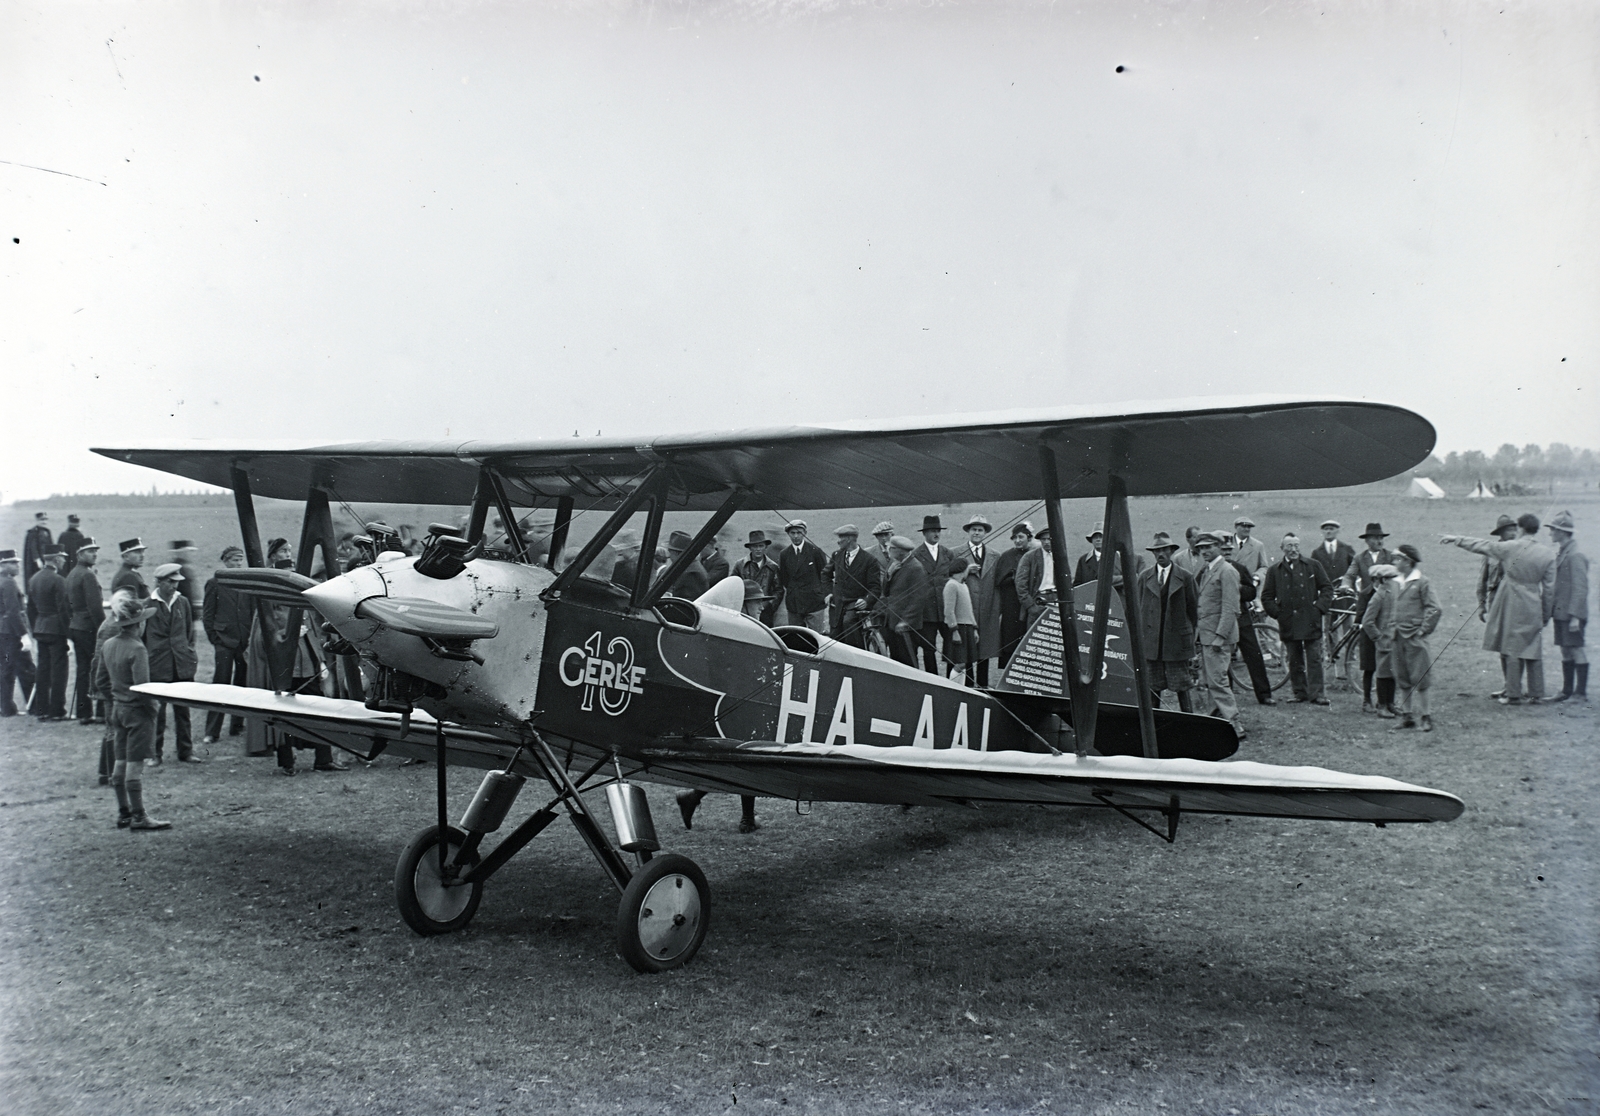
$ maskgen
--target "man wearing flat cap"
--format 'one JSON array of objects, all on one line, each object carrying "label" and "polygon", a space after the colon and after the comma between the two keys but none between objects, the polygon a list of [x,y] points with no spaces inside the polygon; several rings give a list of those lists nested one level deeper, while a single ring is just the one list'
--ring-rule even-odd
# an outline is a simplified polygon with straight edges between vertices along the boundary
[{"label": "man wearing flat cap", "polygon": [[90,683],[92,679],[92,663],[98,631],[105,618],[102,590],[95,569],[100,548],[93,537],[81,537],[78,548],[76,564],[67,575],[66,587],[69,610],[68,635],[76,661],[76,674],[72,712],[80,724],[92,724],[95,719]]},{"label": "man wearing flat cap", "polygon": [[872,533],[875,545],[870,548],[872,555],[878,562],[882,573],[886,576],[889,567],[893,560],[890,551],[890,541],[895,533],[895,527],[891,522],[881,521],[874,527]]},{"label": "man wearing flat cap", "polygon": [[0,549],[0,716],[9,717],[18,715],[14,692],[20,687],[24,703],[29,701],[34,691],[36,672],[32,659],[22,644],[22,636],[30,635],[22,590],[18,583],[21,564],[15,549]]},{"label": "man wearing flat cap", "polygon": [[144,562],[146,548],[139,537],[120,541],[119,548],[121,563],[111,582],[110,590],[113,594],[120,589],[128,589],[140,600],[146,599],[149,595],[149,589],[139,571]]},{"label": "man wearing flat cap", "polygon": [[66,687],[68,679],[68,628],[71,612],[64,579],[60,574],[63,556],[58,544],[49,543],[42,546],[41,567],[29,581],[27,607],[30,627],[38,649],[37,675],[30,712],[41,721],[54,722],[66,719]]},{"label": "man wearing flat cap", "polygon": [[821,548],[807,538],[808,527],[805,521],[796,519],[786,524],[785,531],[790,541],[777,558],[780,585],[783,591],[788,624],[806,627],[821,634],[826,634],[828,623],[827,590],[827,557]]},{"label": "man wearing flat cap", "polygon": [[[147,651],[150,682],[194,681],[197,665],[193,628],[193,616],[187,599],[179,590],[183,576],[178,563],[165,563],[155,568],[156,589],[149,602],[155,607],[145,623],[144,642]],[[171,708],[178,761],[191,763],[202,762],[193,752],[189,708],[175,703]],[[168,703],[162,702],[158,710],[154,734],[155,761],[163,763],[165,727]]]},{"label": "man wearing flat cap", "polygon": [[1585,631],[1588,612],[1589,561],[1575,546],[1575,523],[1570,511],[1560,511],[1547,525],[1557,550],[1557,569],[1553,609],[1553,633],[1562,657],[1563,692],[1552,700],[1559,702],[1574,699],[1586,702],[1588,667],[1585,645]]},{"label": "man wearing flat cap", "polygon": [[988,687],[990,660],[999,655],[1001,640],[1001,604],[997,580],[1002,550],[989,542],[993,527],[989,520],[981,515],[972,515],[962,527],[968,538],[965,547],[957,550],[958,565],[979,566],[978,572],[969,572],[966,581],[971,600],[977,636],[976,647],[967,649],[968,662],[976,662],[976,682],[979,687]]},{"label": "man wearing flat cap", "polygon": [[[700,560],[695,556],[666,589],[667,594],[694,601],[709,589],[710,581]],[[668,544],[668,567],[677,562],[692,545],[693,539],[687,532],[675,531],[670,534]]]},{"label": "man wearing flat cap", "polygon": [[1260,540],[1252,537],[1252,530],[1257,524],[1247,516],[1242,515],[1235,520],[1232,542],[1233,550],[1233,561],[1244,567],[1258,587],[1269,563],[1265,546]]},{"label": "man wearing flat cap", "polygon": [[828,567],[830,630],[832,637],[850,646],[865,649],[867,633],[865,621],[875,604],[882,585],[882,572],[871,553],[859,545],[859,531],[855,524],[845,524],[835,530],[838,548],[829,559]]},{"label": "man wearing flat cap", "polygon": [[924,567],[911,556],[918,545],[905,536],[895,535],[890,540],[891,563],[885,577],[885,587],[877,606],[892,659],[914,668],[918,666],[917,659],[923,640],[923,624],[931,591]]},{"label": "man wearing flat cap", "polygon": [[47,512],[35,512],[33,525],[25,535],[22,562],[22,575],[24,584],[30,581],[43,565],[44,548],[54,542]]},{"label": "man wearing flat cap", "polygon": [[929,596],[924,615],[919,643],[924,669],[935,674],[942,674],[939,650],[947,636],[943,609],[944,587],[954,569],[966,566],[954,550],[940,542],[943,529],[939,515],[926,515],[921,528],[923,543],[912,550],[912,559],[922,566],[929,582]]},{"label": "man wearing flat cap", "polygon": [[[1355,555],[1354,549],[1338,537],[1342,527],[1336,519],[1326,519],[1320,526],[1322,541],[1307,556],[1322,567],[1328,577],[1330,586],[1338,586]],[[1335,627],[1343,622],[1330,611],[1324,618],[1325,647],[1327,654],[1331,656],[1342,632]]]},{"label": "man wearing flat cap", "polygon": [[1155,564],[1144,569],[1137,579],[1143,641],[1153,705],[1160,708],[1162,690],[1173,690],[1182,713],[1192,712],[1191,692],[1195,684],[1192,668],[1198,617],[1198,598],[1194,579],[1172,560],[1179,548],[1166,532],[1157,532],[1147,551],[1153,555]]},{"label": "man wearing flat cap", "polygon": [[[1537,516],[1530,513],[1517,517],[1518,536],[1509,542],[1450,535],[1441,536],[1440,542],[1498,559],[1505,574],[1489,608],[1483,649],[1500,654],[1506,686],[1497,700],[1502,704],[1541,704],[1544,694],[1542,651],[1544,626],[1554,615],[1557,551],[1537,540],[1541,524]],[[1523,688],[1524,672],[1526,676],[1526,699]]]},{"label": "man wearing flat cap", "polygon": [[[214,573],[204,587],[202,606],[202,624],[214,654],[213,683],[247,686],[249,676],[247,655],[254,610],[249,597],[222,583]],[[239,569],[245,566],[245,554],[239,546],[225,546],[219,557],[225,569]],[[214,743],[221,738],[224,720],[222,712],[209,712],[206,717],[205,743]],[[230,735],[236,736],[244,732],[244,720],[235,715],[230,722]]]},{"label": "man wearing flat cap", "polygon": [[1196,631],[1201,653],[1202,677],[1209,714],[1229,721],[1241,741],[1245,738],[1229,679],[1229,672],[1241,625],[1249,621],[1241,616],[1239,572],[1222,554],[1223,535],[1206,531],[1196,537],[1196,542],[1206,563],[1198,583]]},{"label": "man wearing flat cap", "polygon": [[777,564],[768,556],[769,540],[764,530],[752,530],[745,545],[747,556],[734,564],[731,572],[742,579],[746,586],[745,614],[770,627],[777,623],[777,614],[782,606],[782,596]]}]

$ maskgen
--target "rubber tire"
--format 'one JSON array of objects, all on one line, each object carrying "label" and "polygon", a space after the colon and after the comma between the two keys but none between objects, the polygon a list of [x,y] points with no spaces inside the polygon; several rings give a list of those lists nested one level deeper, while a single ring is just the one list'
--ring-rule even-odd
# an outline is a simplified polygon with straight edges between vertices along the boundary
[{"label": "rubber tire", "polygon": [[[481,882],[471,884],[469,898],[463,910],[448,921],[440,921],[427,914],[417,896],[415,883],[418,870],[426,856],[437,857],[437,826],[430,826],[418,833],[403,850],[397,863],[394,881],[396,902],[402,919],[419,935],[432,936],[458,931],[471,921],[481,900],[483,886]],[[466,839],[464,831],[452,826],[448,831],[451,846],[460,846]],[[478,860],[474,855],[472,864]]]},{"label": "rubber tire", "polygon": [[[1276,623],[1255,625],[1257,641],[1261,648],[1266,672],[1273,692],[1282,688],[1289,680],[1286,658],[1279,638]],[[1243,694],[1254,694],[1254,685],[1246,662],[1236,646],[1234,657],[1230,662],[1229,675],[1234,691]]]},{"label": "rubber tire", "polygon": [[1345,680],[1350,689],[1354,690],[1359,689],[1361,672],[1360,667],[1360,654],[1361,634],[1359,630],[1354,630],[1347,641],[1342,656],[1345,669]]},{"label": "rubber tire", "polygon": [[[704,940],[709,923],[711,904],[710,891],[703,872],[691,859],[678,854],[667,854],[654,857],[634,874],[619,903],[617,927],[618,952],[628,964],[640,973],[658,973],[681,967],[694,957]],[[639,919],[646,897],[654,886],[671,876],[680,876],[698,891],[698,919],[689,942],[670,957],[651,956],[640,938]]]}]

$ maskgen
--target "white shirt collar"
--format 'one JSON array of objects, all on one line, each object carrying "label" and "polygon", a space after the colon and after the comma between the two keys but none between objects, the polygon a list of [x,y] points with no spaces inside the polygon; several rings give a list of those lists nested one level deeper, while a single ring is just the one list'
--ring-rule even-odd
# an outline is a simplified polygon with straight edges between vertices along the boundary
[{"label": "white shirt collar", "polygon": [[1414,567],[1410,573],[1399,579],[1399,584],[1404,585],[1421,577],[1420,569]]}]

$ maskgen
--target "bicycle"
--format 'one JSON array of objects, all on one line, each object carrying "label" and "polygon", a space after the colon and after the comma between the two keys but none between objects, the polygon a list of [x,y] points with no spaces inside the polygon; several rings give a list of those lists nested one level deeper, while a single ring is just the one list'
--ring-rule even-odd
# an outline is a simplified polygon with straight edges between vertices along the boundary
[{"label": "bicycle", "polygon": [[1358,597],[1354,590],[1341,585],[1335,592],[1329,614],[1327,646],[1328,665],[1332,668],[1333,679],[1350,684],[1359,658],[1359,629],[1355,625]]},{"label": "bicycle", "polygon": [[[1279,631],[1276,621],[1264,612],[1252,612],[1252,623],[1272,690],[1276,691],[1288,682],[1289,676],[1286,654],[1279,636]],[[1229,676],[1233,689],[1241,693],[1254,693],[1254,685],[1249,673],[1248,666],[1236,647],[1229,666]]]}]

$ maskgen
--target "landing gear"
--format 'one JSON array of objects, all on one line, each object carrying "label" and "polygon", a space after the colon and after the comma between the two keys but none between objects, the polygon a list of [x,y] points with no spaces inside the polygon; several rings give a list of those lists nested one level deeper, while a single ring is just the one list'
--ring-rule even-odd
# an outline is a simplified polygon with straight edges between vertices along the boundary
[{"label": "landing gear", "polygon": [[431,936],[463,929],[474,916],[482,896],[482,881],[462,882],[459,877],[477,863],[477,855],[471,852],[457,874],[456,859],[467,838],[462,830],[450,827],[447,840],[447,867],[443,876],[440,870],[438,826],[430,826],[412,839],[399,857],[394,880],[397,905],[404,921],[420,935]]},{"label": "landing gear", "polygon": [[619,954],[636,970],[643,973],[657,973],[680,967],[693,958],[704,940],[710,915],[710,892],[703,873],[693,861],[676,853],[651,858],[632,878],[623,893],[618,913],[617,936]]}]

